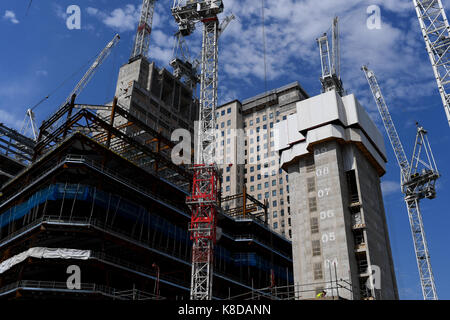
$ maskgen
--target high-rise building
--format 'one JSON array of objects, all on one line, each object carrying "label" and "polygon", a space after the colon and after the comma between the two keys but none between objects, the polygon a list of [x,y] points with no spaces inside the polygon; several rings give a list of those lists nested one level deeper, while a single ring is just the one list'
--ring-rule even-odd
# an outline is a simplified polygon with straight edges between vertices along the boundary
[{"label": "high-rise building", "polygon": [[220,163],[224,163],[223,170],[222,195],[227,196],[243,192],[244,185],[247,189],[247,192],[260,201],[267,201],[268,209],[268,222],[274,231],[288,238],[292,237],[291,224],[291,203],[288,177],[287,173],[282,171],[279,164],[279,157],[274,148],[274,125],[296,112],[296,103],[309,97],[298,81],[279,88],[242,101],[235,100],[218,107],[217,112],[217,155]]},{"label": "high-rise building", "polygon": [[380,183],[380,177],[385,174],[386,153],[382,135],[353,94],[341,97],[334,90],[296,103],[296,112],[275,126],[276,138],[276,147],[280,154],[282,168],[288,172],[291,201],[292,233],[294,268],[294,281],[297,286],[298,298],[312,298],[323,289],[327,290],[324,283],[344,279],[352,289],[341,288],[338,293],[329,290],[326,294],[351,299],[398,299],[398,294]]}]

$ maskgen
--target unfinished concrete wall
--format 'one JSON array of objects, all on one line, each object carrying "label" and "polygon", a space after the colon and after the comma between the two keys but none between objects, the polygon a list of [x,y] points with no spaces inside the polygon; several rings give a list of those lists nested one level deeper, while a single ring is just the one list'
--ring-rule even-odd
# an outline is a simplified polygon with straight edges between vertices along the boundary
[{"label": "unfinished concrete wall", "polygon": [[[293,214],[293,241],[294,279],[300,293],[298,298],[313,298],[316,292],[333,286],[330,281],[345,279],[350,290],[339,289],[339,296],[349,299],[398,299],[398,294],[379,179],[385,172],[386,154],[381,134],[353,95],[342,97],[331,91],[297,103],[297,113],[294,120],[288,119],[275,126],[277,148],[280,152],[282,168],[289,173]],[[328,289],[326,294],[337,295],[337,291]]]}]

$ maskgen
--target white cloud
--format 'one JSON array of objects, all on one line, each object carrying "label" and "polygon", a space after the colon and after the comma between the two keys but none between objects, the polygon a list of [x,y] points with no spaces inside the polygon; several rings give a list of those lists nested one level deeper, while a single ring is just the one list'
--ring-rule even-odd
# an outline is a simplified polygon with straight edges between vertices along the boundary
[{"label": "white cloud", "polygon": [[382,181],[381,184],[381,188],[384,196],[402,192],[401,191],[400,184],[399,182],[391,181]]},{"label": "white cloud", "polygon": [[7,10],[6,9],[4,16],[2,17],[6,20],[8,20],[14,24],[18,24],[19,22],[19,21],[16,17],[15,13],[13,11]]},{"label": "white cloud", "polygon": [[19,120],[16,116],[6,110],[0,109],[0,123],[6,124],[5,125],[17,130],[20,130],[23,123],[23,121]]},{"label": "white cloud", "polygon": [[48,75],[48,71],[46,70],[37,70],[36,73],[37,76],[46,76]]},{"label": "white cloud", "polygon": [[61,5],[57,4],[53,4],[54,10],[57,17],[65,21],[66,21],[68,16],[66,12]]},{"label": "white cloud", "polygon": [[124,8],[117,8],[110,12],[111,13],[106,13],[96,8],[88,7],[86,10],[89,15],[97,17],[99,19],[107,26],[121,32],[135,30],[135,29],[140,17],[140,8],[131,4],[127,4]]},{"label": "white cloud", "polygon": [[[429,61],[423,58],[425,50],[414,8],[410,0],[324,0],[320,1],[312,0],[297,1],[291,0],[280,0],[276,1],[266,1],[265,16],[267,79],[288,82],[298,80],[311,83],[316,82],[317,91],[309,94],[319,93],[320,61],[316,38],[330,29],[332,19],[335,15],[340,16],[342,76],[345,88],[352,92],[357,92],[358,98],[372,103],[373,115],[377,113],[366,81],[360,67],[368,62],[379,78],[387,100],[392,101],[396,98],[403,98],[410,102],[412,107],[417,98],[426,96],[436,90]],[[261,5],[249,0],[227,0],[225,16],[233,12],[237,17],[223,34],[220,43],[220,71],[222,80],[227,80],[232,88],[237,90],[242,80],[250,83],[254,80],[264,80],[264,52],[263,47]],[[381,5],[382,30],[368,30],[366,23],[368,16],[366,10],[372,3]]]}]

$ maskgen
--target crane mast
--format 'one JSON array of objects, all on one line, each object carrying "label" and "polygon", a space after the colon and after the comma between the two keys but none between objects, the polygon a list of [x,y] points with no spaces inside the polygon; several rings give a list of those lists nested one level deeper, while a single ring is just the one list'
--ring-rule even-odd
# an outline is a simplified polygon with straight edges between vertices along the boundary
[{"label": "crane mast", "polygon": [[191,237],[193,241],[192,256],[191,290],[190,295],[191,300],[210,300],[212,296],[213,265],[214,247],[216,240],[216,233],[217,213],[219,205],[219,175],[215,160],[215,134],[218,76],[218,51],[219,23],[217,15],[223,11],[223,4],[221,0],[205,0],[201,1],[189,0],[174,0],[172,13],[179,27],[180,32],[184,36],[190,35],[195,29],[195,23],[203,22],[202,57],[201,61],[200,90],[200,104],[196,150],[192,188],[192,195],[186,199],[192,210],[190,226]]},{"label": "crane mast", "polygon": [[441,0],[413,0],[419,22],[426,47],[434,73],[443,104],[449,126],[450,126],[450,28],[446,14]]},{"label": "crane mast", "polygon": [[322,73],[320,80],[322,84],[322,91],[325,92],[333,90],[337,91],[339,95],[343,96],[345,93],[340,75],[340,49],[339,32],[338,17],[333,18],[332,31],[332,47],[330,51],[328,36],[326,32],[320,37],[317,40],[319,47],[321,61]]},{"label": "crane mast", "polygon": [[147,55],[149,49],[150,37],[152,31],[152,27],[154,11],[155,4],[156,0],[143,0],[142,8],[141,13],[140,20],[138,26],[134,44],[130,60],[138,59]]},{"label": "crane mast", "polygon": [[422,127],[417,124],[417,132],[411,164],[407,159],[406,155],[378,83],[373,71],[369,70],[367,66],[362,67],[369,84],[394,152],[401,171],[401,186],[406,204],[414,246],[424,300],[437,300],[437,294],[431,264],[429,252],[424,229],[420,207],[420,200],[424,198],[432,199],[436,197],[435,186],[435,181],[439,178],[439,174],[427,135],[427,131]]}]

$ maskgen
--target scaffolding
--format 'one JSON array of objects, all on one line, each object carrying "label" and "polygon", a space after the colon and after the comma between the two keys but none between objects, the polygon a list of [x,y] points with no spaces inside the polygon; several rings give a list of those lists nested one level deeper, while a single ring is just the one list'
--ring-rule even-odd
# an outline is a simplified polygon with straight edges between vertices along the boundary
[{"label": "scaffolding", "polygon": [[30,163],[33,153],[33,149],[36,143],[31,139],[21,134],[17,131],[4,125],[5,124],[0,123],[0,155],[2,155],[15,160],[25,165]]},{"label": "scaffolding", "polygon": [[[63,142],[67,136],[75,132],[80,132],[135,164],[182,188],[188,188],[192,175],[182,166],[175,165],[170,159],[170,153],[175,144],[169,139],[156,130],[152,117],[148,111],[137,109],[128,109],[120,104],[116,97],[111,105],[97,105],[75,104],[75,96],[72,101],[61,108],[41,125],[36,146],[34,150],[33,161],[37,159]],[[63,118],[64,122],[60,127],[54,128],[52,126]]]},{"label": "scaffolding", "polygon": [[[27,243],[37,247],[41,238],[58,242],[58,247],[91,250],[92,254],[85,268],[90,268],[91,278],[85,283],[95,283],[98,278],[105,277],[92,266],[100,264],[107,267],[110,273],[143,278],[132,282],[140,285],[136,290],[147,291],[155,286],[156,281],[160,282],[161,296],[168,298],[189,297],[189,274],[192,244],[187,226],[190,219],[189,210],[185,202],[187,192],[161,177],[154,171],[139,167],[121,155],[106,147],[106,140],[98,140],[98,127],[85,128],[81,125],[75,129],[66,124],[60,129],[54,129],[62,136],[68,127],[66,139],[56,138],[44,147],[34,163],[2,187],[3,194],[0,198],[0,247],[4,253],[3,260],[28,250]],[[275,276],[277,285],[292,283],[292,270],[288,268],[291,262],[289,241],[275,236],[275,241],[269,241],[270,230],[260,221],[256,219],[229,216],[220,212],[218,217],[222,236],[216,247],[214,261],[215,281],[218,285],[213,297],[226,298],[228,292],[236,294],[251,290],[252,285],[261,287],[272,282]],[[25,274],[20,281],[62,281],[52,278],[56,263],[42,258],[16,266],[0,280],[0,289],[18,281],[17,275]],[[115,288],[116,292],[130,292],[131,282],[113,283],[96,283]],[[45,278],[27,278],[28,263],[38,266]],[[161,275],[149,266],[156,261],[161,268]],[[117,138],[113,131],[110,142]]]}]

